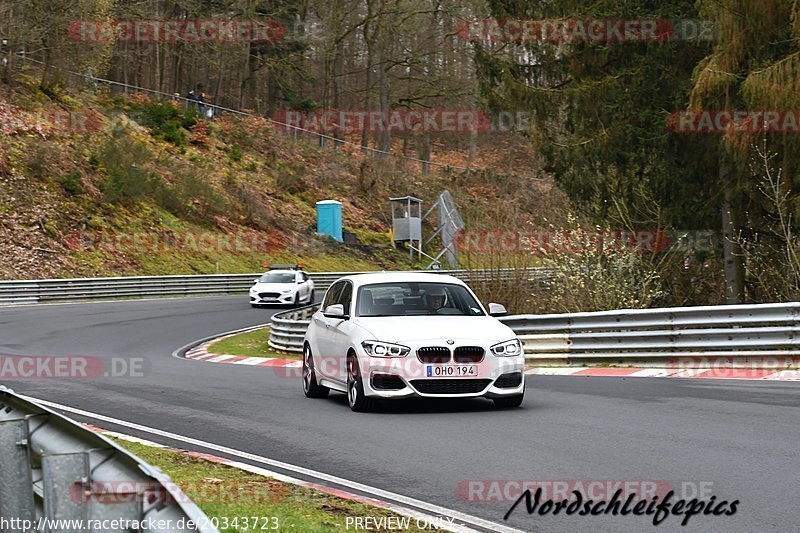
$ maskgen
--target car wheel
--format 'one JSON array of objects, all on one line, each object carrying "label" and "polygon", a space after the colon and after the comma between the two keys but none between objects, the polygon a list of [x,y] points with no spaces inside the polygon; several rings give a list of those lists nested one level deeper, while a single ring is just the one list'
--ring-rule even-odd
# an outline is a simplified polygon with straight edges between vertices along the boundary
[{"label": "car wheel", "polygon": [[302,371],[303,389],[306,397],[311,398],[323,398],[327,396],[329,392],[328,388],[320,385],[317,383],[312,353],[309,346],[307,344],[304,348]]},{"label": "car wheel", "polygon": [[373,400],[365,396],[360,370],[356,358],[352,355],[347,358],[347,391],[348,403],[352,411],[357,412],[369,412],[373,407]]},{"label": "car wheel", "polygon": [[313,304],[315,301],[315,294],[314,290],[312,290],[309,297],[308,304]]},{"label": "car wheel", "polygon": [[524,394],[517,395],[506,397],[494,398],[493,400],[496,408],[514,408],[519,407],[522,403],[524,398]]},{"label": "car wheel", "polygon": [[296,308],[300,306],[300,304],[299,293],[296,293],[294,299],[293,303],[293,307]]}]

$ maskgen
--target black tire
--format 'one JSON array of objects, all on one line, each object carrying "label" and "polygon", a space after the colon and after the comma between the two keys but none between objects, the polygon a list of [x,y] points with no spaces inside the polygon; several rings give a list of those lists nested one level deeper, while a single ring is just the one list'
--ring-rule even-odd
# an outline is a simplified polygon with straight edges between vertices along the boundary
[{"label": "black tire", "polygon": [[313,289],[310,294],[309,300],[308,303],[309,305],[314,304],[315,300],[315,293]]},{"label": "black tire", "polygon": [[347,361],[347,391],[348,403],[352,411],[357,412],[370,412],[374,407],[374,400],[365,396],[360,369],[355,356],[349,355]]},{"label": "black tire", "polygon": [[507,397],[495,398],[493,400],[496,408],[515,408],[520,407],[523,401],[524,397],[524,393],[522,394]]},{"label": "black tire", "polygon": [[327,387],[322,386],[317,383],[314,367],[313,357],[309,346],[305,345],[303,353],[302,376],[304,393],[307,398],[323,398],[328,396],[329,390]]},{"label": "black tire", "polygon": [[300,306],[299,292],[297,293],[296,293],[292,306],[292,307],[296,308]]}]

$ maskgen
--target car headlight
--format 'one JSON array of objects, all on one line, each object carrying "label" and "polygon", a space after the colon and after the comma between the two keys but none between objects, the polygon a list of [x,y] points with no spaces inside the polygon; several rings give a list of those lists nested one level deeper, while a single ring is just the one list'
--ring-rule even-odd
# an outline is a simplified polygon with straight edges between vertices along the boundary
[{"label": "car headlight", "polygon": [[288,289],[280,291],[282,292],[280,293],[284,294],[289,294],[295,291],[293,290],[295,289]]},{"label": "car headlight", "polygon": [[370,356],[381,357],[404,357],[410,353],[410,348],[406,346],[378,341],[368,341],[362,341],[362,346],[367,354]]},{"label": "car headlight", "polygon": [[491,346],[492,353],[496,356],[505,357],[516,356],[522,354],[522,347],[520,341],[517,339],[507,341]]}]

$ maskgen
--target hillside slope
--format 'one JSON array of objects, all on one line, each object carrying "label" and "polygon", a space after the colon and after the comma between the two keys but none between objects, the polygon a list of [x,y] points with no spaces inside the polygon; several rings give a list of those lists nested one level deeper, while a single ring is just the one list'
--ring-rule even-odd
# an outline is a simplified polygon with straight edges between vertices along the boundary
[{"label": "hillside slope", "polygon": [[[337,270],[424,267],[428,262],[409,259],[407,251],[393,250],[389,241],[390,217],[388,196],[411,194],[423,198],[428,206],[444,188],[452,191],[469,228],[515,227],[552,221],[566,204],[562,196],[549,182],[538,177],[534,160],[525,138],[486,139],[470,171],[434,167],[431,175],[423,177],[416,163],[364,154],[354,147],[321,147],[312,139],[298,139],[273,127],[266,119],[228,115],[207,123],[179,104],[155,102],[140,94],[127,97],[62,91],[43,92],[33,84],[0,88],[0,277],[6,279],[151,274],[229,273],[258,271],[264,262],[303,261],[310,270]],[[326,198],[342,201],[345,230],[356,234],[359,245],[344,245],[316,235],[315,202]],[[453,165],[467,165],[467,151],[448,139],[439,139],[434,149],[434,159]]]}]

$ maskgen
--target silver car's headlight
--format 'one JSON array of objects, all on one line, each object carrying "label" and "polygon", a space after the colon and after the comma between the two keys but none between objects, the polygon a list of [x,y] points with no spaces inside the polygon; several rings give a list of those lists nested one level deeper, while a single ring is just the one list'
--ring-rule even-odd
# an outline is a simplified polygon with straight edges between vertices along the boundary
[{"label": "silver car's headlight", "polygon": [[520,342],[517,338],[509,341],[502,342],[492,346],[491,349],[492,353],[496,356],[504,357],[517,356],[522,354],[522,347]]},{"label": "silver car's headlight", "polygon": [[410,353],[410,348],[406,346],[378,341],[368,340],[362,342],[362,346],[367,354],[368,356],[383,357],[404,357]]},{"label": "silver car's headlight", "polygon": [[284,294],[289,294],[295,291],[293,290],[295,289],[288,289],[280,291],[282,292],[280,293]]}]

